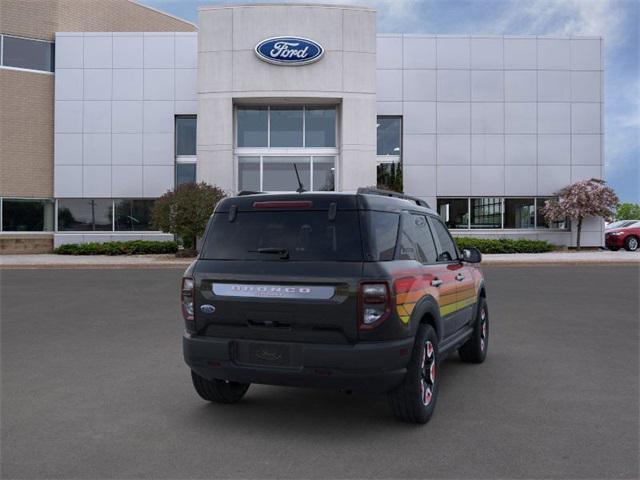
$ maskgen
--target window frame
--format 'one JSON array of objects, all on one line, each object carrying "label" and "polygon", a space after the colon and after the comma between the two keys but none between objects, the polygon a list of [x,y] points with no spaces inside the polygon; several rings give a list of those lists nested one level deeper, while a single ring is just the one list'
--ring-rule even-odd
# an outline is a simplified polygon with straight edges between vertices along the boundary
[{"label": "window frame", "polygon": [[[456,243],[454,238],[449,230],[446,225],[438,215],[427,215],[428,221],[431,222],[438,222],[440,223],[451,240],[453,244],[456,255],[456,257],[451,260],[443,261],[438,261],[436,258],[436,265],[449,264],[458,264],[461,262],[461,258],[460,251]],[[429,225],[431,229],[434,240],[438,252],[437,259],[444,251],[442,245],[439,238],[432,225]]]},{"label": "window frame", "polygon": [[[339,150],[339,112],[338,105],[334,104],[322,105],[324,104],[290,105],[275,104],[265,105],[241,104],[234,106],[233,122],[234,138],[234,149],[237,155],[245,155],[245,151],[267,150],[272,151],[277,151],[316,150]],[[271,147],[271,108],[277,109],[279,108],[300,109],[302,112],[302,146],[298,147]],[[313,109],[324,108],[328,110],[331,109],[335,111],[335,121],[334,130],[335,145],[331,147],[306,147],[306,108]],[[266,133],[267,141],[267,146],[251,147],[242,147],[238,146],[238,122],[237,111],[243,109],[266,109],[267,113],[267,129]]]},{"label": "window frame", "polygon": [[[415,261],[425,266],[431,266],[440,264],[443,262],[438,262],[437,259],[440,253],[440,246],[439,241],[435,235],[432,227],[430,223],[430,218],[433,215],[423,212],[407,210],[400,212],[400,216],[396,238],[396,246],[394,254],[394,260],[400,260],[399,256],[400,252],[400,245],[401,239],[404,234],[404,226],[407,219],[416,216],[422,216],[425,220],[427,230],[436,251],[436,260],[433,262],[422,262],[416,258]],[[454,246],[457,248],[454,240]]]},{"label": "window frame", "polygon": [[[130,234],[164,234],[167,233],[160,230],[116,230],[115,226],[116,224],[116,202],[124,200],[146,200],[157,201],[157,197],[150,198],[138,197],[99,198],[86,197],[64,197],[64,198],[55,198],[54,223],[54,229],[50,233],[72,234],[97,235],[103,235],[116,233],[125,235]],[[59,200],[93,200],[106,200],[111,202],[112,214],[112,225],[111,230],[91,231],[93,230],[79,231],[81,230],[74,231],[64,230],[60,231],[58,228],[58,216]]]},{"label": "window frame", "polygon": [[[237,191],[243,191],[239,183],[240,179],[239,173],[241,161],[241,157],[258,157],[259,173],[259,187],[258,191],[264,191],[264,158],[277,157],[288,157],[292,158],[305,157],[309,158],[309,166],[310,170],[309,185],[305,185],[306,192],[323,191],[313,189],[314,179],[314,158],[325,158],[332,157],[334,166],[334,192],[337,184],[337,154],[322,154],[302,153],[294,154],[290,153],[286,154],[271,152],[268,154],[263,154],[257,152],[249,154],[235,154],[236,182]],[[269,191],[272,192],[282,192],[280,191]],[[327,162],[318,162],[321,163],[329,163]]]},{"label": "window frame", "polygon": [[[55,75],[55,42],[46,40],[7,34],[0,34],[0,69],[43,74],[48,75]],[[52,70],[47,70],[18,67],[8,65],[4,65],[4,49],[5,45],[4,38],[8,37],[37,42],[46,43],[50,45],[52,49],[51,54],[51,60]]]},{"label": "window frame", "polygon": [[[56,232],[57,222],[57,203],[56,199],[44,197],[14,197],[6,196],[4,197],[0,197],[0,234],[5,233],[11,235],[15,234],[26,235],[33,235],[52,234]],[[49,202],[53,207],[53,211],[52,213],[53,217],[51,225],[52,225],[51,230],[36,230],[28,231],[8,230],[4,230],[4,217],[3,210],[5,201],[15,201],[13,200],[24,201],[32,201]]]},{"label": "window frame", "polygon": [[[101,198],[60,198],[55,200],[54,221],[55,219],[54,230],[57,233],[71,234],[75,233],[90,234],[103,234],[114,231],[115,223],[114,206],[113,199]],[[111,203],[111,230],[59,230],[59,207],[60,201],[71,201],[103,201]]]},{"label": "window frame", "polygon": [[[567,219],[565,228],[547,227],[539,225],[538,220],[538,209],[539,202],[552,198],[547,196],[542,197],[536,196],[517,196],[490,196],[485,197],[481,196],[468,197],[456,196],[446,196],[436,197],[436,215],[440,217],[437,207],[437,201],[450,199],[453,200],[466,200],[467,204],[468,220],[466,228],[447,228],[448,231],[460,232],[479,231],[485,230],[494,232],[500,230],[514,231],[531,233],[534,232],[546,232],[551,231],[561,233],[571,232],[571,221]],[[471,200],[475,198],[500,198],[501,202],[501,224],[499,228],[471,228]],[[510,199],[530,199],[534,199],[535,216],[533,228],[505,228],[505,200]]]},{"label": "window frame", "polygon": [[378,124],[380,119],[400,119],[399,143],[400,153],[397,155],[379,155],[377,152],[377,144],[378,140],[377,135],[377,126],[376,129],[376,177],[378,177],[378,170],[381,165],[388,164],[397,164],[400,168],[403,176],[402,181],[404,188],[404,176],[403,153],[404,148],[403,143],[403,138],[404,122],[403,115],[376,115],[376,124]]},{"label": "window frame", "polygon": [[[174,183],[174,188],[178,187],[178,164],[194,164],[196,167],[194,183],[197,183],[197,114],[186,114],[184,115],[174,115]],[[193,155],[178,155],[178,130],[177,126],[179,118],[193,118],[196,122],[196,142],[195,149],[196,153]]]},{"label": "window frame", "polygon": [[376,115],[376,124],[379,124],[378,120],[383,119],[397,119],[400,121],[399,140],[399,145],[400,151],[398,155],[386,155],[377,153],[377,140],[378,142],[377,133],[377,126],[376,129],[376,158],[379,163],[391,163],[395,161],[401,161],[403,152],[403,132],[404,126],[403,115]]},{"label": "window frame", "polygon": [[[528,231],[535,230],[537,221],[536,220],[537,213],[536,206],[536,197],[505,197],[502,199],[503,203],[502,215],[503,217],[502,225],[502,229],[507,230],[526,230]],[[533,206],[533,225],[529,227],[506,227],[507,214],[506,209],[507,204],[509,200],[532,200],[532,203],[526,206]]]},{"label": "window frame", "polygon": [[[334,192],[339,184],[339,171],[338,166],[340,159],[339,135],[340,115],[339,105],[333,104],[284,105],[278,104],[268,105],[240,104],[234,106],[233,122],[234,142],[234,184],[236,191],[242,191],[239,170],[242,157],[259,157],[259,190],[263,192],[264,180],[264,158],[273,157],[310,157],[310,185],[305,185],[306,191],[313,191],[313,176],[314,158],[323,157],[334,157]],[[302,112],[303,126],[303,147],[271,147],[271,136],[270,131],[272,106],[274,108],[283,107],[300,108]],[[306,108],[322,108],[335,110],[335,147],[306,147]],[[238,122],[237,111],[243,109],[267,109],[267,146],[257,147],[238,147]]]}]

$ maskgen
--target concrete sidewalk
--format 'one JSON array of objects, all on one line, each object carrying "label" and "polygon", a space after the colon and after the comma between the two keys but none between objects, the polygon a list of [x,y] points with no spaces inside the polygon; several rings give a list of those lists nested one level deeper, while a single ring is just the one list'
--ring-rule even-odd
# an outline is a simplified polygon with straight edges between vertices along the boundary
[{"label": "concrete sidewalk", "polygon": [[112,256],[102,255],[89,255],[85,256],[79,255],[33,254],[22,254],[20,255],[0,255],[0,269],[7,268],[128,268],[185,268],[194,260],[190,258],[176,258],[174,254],[151,255]]},{"label": "concrete sidewalk", "polygon": [[489,254],[483,255],[482,264],[495,265],[533,265],[556,264],[633,264],[640,265],[640,251],[633,252],[601,250],[599,251],[563,251],[533,254]]},{"label": "concrete sidewalk", "polygon": [[[0,255],[0,268],[129,268],[186,268],[193,259],[177,258],[173,255],[97,256],[79,256],[44,254],[32,255]],[[528,265],[563,264],[635,264],[640,265],[640,252],[583,251],[581,252],[569,251],[535,254],[489,254],[483,255],[482,265]]]}]

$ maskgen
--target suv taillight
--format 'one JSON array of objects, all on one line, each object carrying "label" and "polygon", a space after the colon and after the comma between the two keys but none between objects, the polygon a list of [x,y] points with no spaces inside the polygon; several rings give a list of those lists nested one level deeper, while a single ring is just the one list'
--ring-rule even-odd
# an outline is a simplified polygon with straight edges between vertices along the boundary
[{"label": "suv taillight", "polygon": [[388,285],[384,282],[363,283],[360,285],[358,297],[359,313],[359,329],[364,330],[375,328],[383,322],[389,315],[391,308],[391,303]]},{"label": "suv taillight", "polygon": [[187,277],[183,277],[182,281],[181,292],[181,304],[182,314],[185,321],[190,322],[194,322],[194,282],[193,278]]}]

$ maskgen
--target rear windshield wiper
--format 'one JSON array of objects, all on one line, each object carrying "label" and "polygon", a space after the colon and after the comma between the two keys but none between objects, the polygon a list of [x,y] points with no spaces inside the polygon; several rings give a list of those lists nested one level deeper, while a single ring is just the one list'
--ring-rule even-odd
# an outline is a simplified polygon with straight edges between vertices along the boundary
[{"label": "rear windshield wiper", "polygon": [[255,253],[255,252],[259,253],[270,254],[279,254],[281,259],[288,259],[289,257],[289,253],[287,249],[286,248],[270,247],[266,247],[264,248],[259,248],[256,250],[249,250],[249,252]]}]

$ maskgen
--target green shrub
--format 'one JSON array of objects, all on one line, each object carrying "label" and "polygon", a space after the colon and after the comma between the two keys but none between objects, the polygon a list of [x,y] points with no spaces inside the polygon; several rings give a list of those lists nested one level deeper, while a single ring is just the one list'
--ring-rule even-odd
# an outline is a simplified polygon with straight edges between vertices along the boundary
[{"label": "green shrub", "polygon": [[539,253],[552,251],[556,248],[551,244],[545,241],[539,240],[499,238],[501,239],[490,239],[467,237],[456,237],[455,241],[459,248],[477,247],[483,254],[525,253]]},{"label": "green shrub", "polygon": [[173,241],[158,241],[137,240],[120,242],[115,241],[100,243],[67,244],[57,247],[53,252],[57,254],[68,255],[128,255],[151,254],[162,254],[175,253],[178,248],[177,243]]}]

